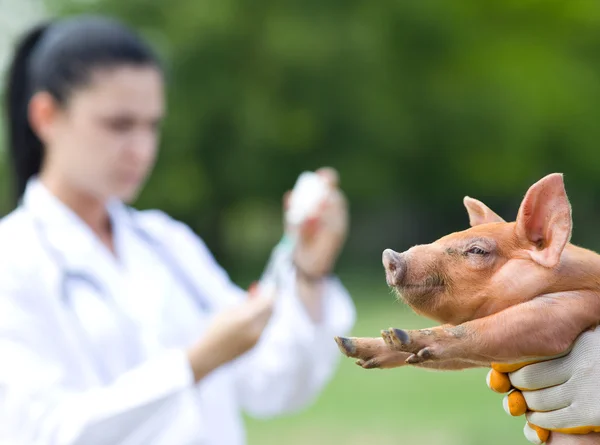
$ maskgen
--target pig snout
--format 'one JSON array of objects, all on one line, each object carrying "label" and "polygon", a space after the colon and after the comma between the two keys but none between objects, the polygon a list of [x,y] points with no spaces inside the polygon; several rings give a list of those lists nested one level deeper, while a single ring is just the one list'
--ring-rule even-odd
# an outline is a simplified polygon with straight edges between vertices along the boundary
[{"label": "pig snout", "polygon": [[387,284],[391,286],[397,286],[401,284],[405,276],[407,267],[405,259],[402,254],[391,249],[387,249],[383,251],[382,260],[385,270]]}]

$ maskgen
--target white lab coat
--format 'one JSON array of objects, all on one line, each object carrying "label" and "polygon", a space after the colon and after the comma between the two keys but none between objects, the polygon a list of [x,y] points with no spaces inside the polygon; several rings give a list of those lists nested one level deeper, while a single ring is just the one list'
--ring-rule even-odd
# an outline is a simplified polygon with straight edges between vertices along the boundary
[{"label": "white lab coat", "polygon": [[[294,272],[290,268],[286,290],[279,296],[273,316],[257,347],[237,360],[223,366],[195,385],[184,351],[201,336],[210,315],[202,312],[150,245],[133,230],[139,226],[165,244],[214,310],[220,310],[246,298],[246,293],[231,282],[200,239],[185,225],[158,211],[131,211],[120,202],[112,202],[108,208],[115,227],[116,259],[78,218],[35,179],[29,182],[22,205],[0,221],[0,445],[238,445],[246,443],[241,411],[253,416],[266,417],[298,411],[313,402],[335,372],[340,354],[332,337],[349,333],[355,321],[355,305],[338,279],[329,279],[324,300],[324,322],[313,324],[294,292]],[[93,284],[69,278],[67,294],[61,287],[64,271],[87,273],[106,289],[107,296],[97,292]],[[61,267],[44,246],[34,225],[39,222],[49,246],[60,251],[65,265]]]}]

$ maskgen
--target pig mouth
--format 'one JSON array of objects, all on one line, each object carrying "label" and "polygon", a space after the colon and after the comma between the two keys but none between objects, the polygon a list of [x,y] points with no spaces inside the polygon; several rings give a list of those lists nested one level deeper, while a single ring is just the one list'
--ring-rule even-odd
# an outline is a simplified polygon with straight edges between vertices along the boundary
[{"label": "pig mouth", "polygon": [[391,286],[395,291],[400,299],[414,304],[420,302],[424,303],[435,294],[445,291],[445,284],[442,278],[434,275],[426,278],[423,282],[411,283],[406,282],[400,283],[396,283]]}]

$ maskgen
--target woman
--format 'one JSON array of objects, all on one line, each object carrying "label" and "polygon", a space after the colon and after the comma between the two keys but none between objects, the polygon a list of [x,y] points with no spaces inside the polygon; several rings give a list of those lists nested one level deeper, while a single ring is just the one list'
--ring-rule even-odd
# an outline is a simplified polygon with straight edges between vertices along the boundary
[{"label": "woman", "polygon": [[339,281],[329,275],[346,234],[347,214],[343,198],[330,171],[324,170],[332,189],[315,229],[302,236],[276,296],[263,292],[248,294],[232,284],[199,238],[188,227],[159,211],[135,211],[126,205],[135,198],[150,171],[156,155],[159,124],[163,116],[163,77],[158,59],[140,39],[120,23],[101,17],[75,17],[31,30],[18,45],[9,75],[7,97],[8,132],[20,203],[0,224],[0,444],[103,444],[205,444],[234,445],[245,443],[241,412],[263,417],[296,411],[314,400],[334,373],[339,354],[332,337],[349,332],[355,317],[353,302]]}]

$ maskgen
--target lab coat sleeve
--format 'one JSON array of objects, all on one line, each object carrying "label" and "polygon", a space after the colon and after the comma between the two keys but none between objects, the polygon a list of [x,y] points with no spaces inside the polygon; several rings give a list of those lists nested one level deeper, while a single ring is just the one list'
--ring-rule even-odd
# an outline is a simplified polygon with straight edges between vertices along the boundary
[{"label": "lab coat sleeve", "polygon": [[65,358],[61,358],[54,343],[60,334],[56,327],[50,327],[43,311],[48,308],[41,303],[48,295],[38,291],[27,285],[35,280],[14,280],[12,289],[5,274],[0,286],[0,375],[0,437],[20,438],[15,443],[42,445],[146,444],[150,428],[159,429],[163,418],[171,419],[165,411],[176,404],[182,390],[193,386],[193,378],[185,352],[171,349],[125,374],[110,384],[83,391],[74,386],[65,370]]},{"label": "lab coat sleeve", "polygon": [[[323,287],[323,320],[317,324],[311,320],[296,293],[294,268],[290,266],[286,272],[285,284],[278,298],[273,315],[258,344],[249,352],[237,359],[231,364],[235,370],[237,399],[248,414],[258,417],[269,417],[299,410],[314,401],[334,374],[341,355],[333,338],[337,335],[347,335],[353,328],[356,316],[354,302],[338,278],[332,277],[327,279]],[[227,307],[246,298],[246,292],[233,283],[226,272],[218,264],[203,241],[186,225],[171,219],[158,211],[145,211],[147,222],[154,220],[156,233],[168,233],[170,241],[182,257],[186,259],[185,264],[196,269],[196,275],[203,284],[211,281],[212,297],[217,307]],[[163,224],[167,224],[169,230],[159,229]]]},{"label": "lab coat sleeve", "polygon": [[355,308],[350,296],[338,278],[332,277],[325,280],[322,291],[323,317],[320,322],[314,322],[308,315],[296,292],[294,269],[290,269],[287,274],[287,279],[278,298],[272,319],[256,347],[236,362],[238,392],[241,404],[249,415],[261,418],[271,417],[295,412],[307,407],[316,400],[335,373],[341,354],[334,340],[335,335],[348,335],[355,322]]}]

